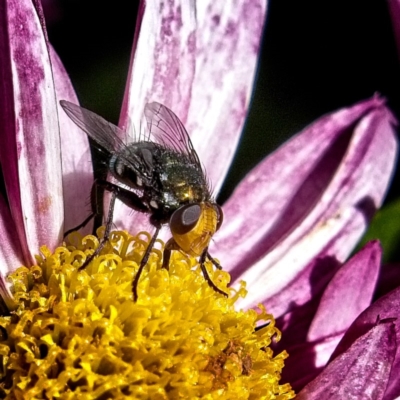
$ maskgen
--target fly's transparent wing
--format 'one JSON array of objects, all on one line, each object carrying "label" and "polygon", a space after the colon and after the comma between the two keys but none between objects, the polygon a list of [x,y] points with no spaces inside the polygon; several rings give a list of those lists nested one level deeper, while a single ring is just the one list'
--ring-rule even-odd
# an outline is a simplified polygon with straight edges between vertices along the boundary
[{"label": "fly's transparent wing", "polygon": [[195,150],[188,134],[182,123],[176,115],[167,107],[157,102],[154,102],[146,104],[144,111],[150,135],[154,137],[157,142],[168,148],[178,152],[188,157],[190,161],[196,164],[201,168],[200,160]]},{"label": "fly's transparent wing", "polygon": [[121,137],[125,137],[125,133],[119,128],[106,120],[95,113],[70,102],[61,99],[60,104],[66,113],[73,122],[84,131],[99,145],[110,153],[112,154],[126,149],[126,146]]},{"label": "fly's transparent wing", "polygon": [[93,112],[65,100],[61,100],[60,104],[72,121],[92,138],[107,163],[112,155],[117,155],[119,161],[132,170],[144,179],[148,176],[148,172],[146,169],[146,164],[139,153],[135,152],[131,144],[125,144],[122,139],[126,136],[123,130]]}]

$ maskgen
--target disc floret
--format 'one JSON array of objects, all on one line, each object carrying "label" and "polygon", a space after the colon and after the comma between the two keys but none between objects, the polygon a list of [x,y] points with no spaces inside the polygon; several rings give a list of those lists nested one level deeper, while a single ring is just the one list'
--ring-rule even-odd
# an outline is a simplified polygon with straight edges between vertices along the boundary
[{"label": "disc floret", "polygon": [[[275,326],[273,317],[260,306],[259,310],[235,311],[234,302],[246,294],[245,283],[238,290],[228,289],[229,274],[220,270],[212,271],[212,264],[207,266],[214,281],[220,288],[231,295],[227,298],[215,292],[204,279],[196,259],[174,251],[169,271],[161,268],[162,242],[154,248],[139,284],[137,303],[132,300],[132,281],[150,237],[146,232],[133,237],[125,232],[115,231],[102,253],[82,272],[78,269],[98,244],[96,236],[81,237],[77,232],[69,236],[69,242],[52,253],[45,247],[41,247],[41,255],[37,257],[38,265],[31,268],[21,267],[9,276],[17,308],[7,316],[0,317],[1,392],[4,398],[22,398],[102,399],[111,398],[162,399],[184,398],[199,399],[253,398],[258,399],[289,399],[295,397],[289,385],[279,385],[280,373],[288,354],[284,352],[275,356],[269,346],[272,340],[279,340],[280,333]],[[255,325],[267,323],[265,327],[255,332]]]}]

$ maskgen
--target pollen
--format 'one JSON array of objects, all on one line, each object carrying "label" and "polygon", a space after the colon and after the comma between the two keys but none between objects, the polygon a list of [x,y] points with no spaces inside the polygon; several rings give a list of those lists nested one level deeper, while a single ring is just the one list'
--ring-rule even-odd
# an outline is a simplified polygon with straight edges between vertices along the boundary
[{"label": "pollen", "polygon": [[29,268],[21,267],[8,276],[17,307],[7,315],[0,317],[0,397],[10,399],[272,399],[284,400],[295,397],[289,384],[280,384],[280,374],[287,356],[286,352],[274,355],[269,345],[281,337],[274,320],[261,304],[256,310],[235,310],[235,301],[247,294],[244,282],[237,290],[228,287],[230,276],[225,271],[214,270],[211,263],[206,265],[212,279],[220,289],[229,294],[227,298],[211,289],[203,276],[197,260],[175,251],[171,258],[169,271],[161,267],[163,243],[158,240],[139,282],[137,303],[133,301],[132,282],[150,238],[149,233],[142,233],[134,237],[123,231],[114,231],[101,253],[83,271],[78,269],[98,245],[100,239],[91,235],[84,237],[75,232],[69,235],[67,242],[52,253],[45,246],[41,247],[36,266]]}]

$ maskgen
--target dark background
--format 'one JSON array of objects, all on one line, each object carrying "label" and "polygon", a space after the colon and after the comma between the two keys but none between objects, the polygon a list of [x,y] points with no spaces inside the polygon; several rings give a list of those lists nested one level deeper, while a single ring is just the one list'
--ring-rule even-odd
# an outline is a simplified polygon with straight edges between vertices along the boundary
[{"label": "dark background", "polygon": [[[223,202],[243,176],[266,155],[286,139],[323,114],[367,98],[378,92],[385,96],[396,116],[400,116],[400,69],[386,1],[300,1],[270,0],[254,98],[240,146],[219,200]],[[135,17],[131,10],[133,2],[78,0],[43,0],[47,17],[50,40],[66,66],[82,104],[115,123],[118,119],[127,72],[134,29]],[[389,202],[399,195],[397,173],[388,196]]]}]

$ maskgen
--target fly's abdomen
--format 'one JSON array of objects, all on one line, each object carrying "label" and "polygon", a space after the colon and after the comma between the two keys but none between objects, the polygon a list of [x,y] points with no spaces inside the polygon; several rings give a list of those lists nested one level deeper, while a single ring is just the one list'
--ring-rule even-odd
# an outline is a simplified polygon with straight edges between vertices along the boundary
[{"label": "fly's abdomen", "polygon": [[152,185],[154,170],[154,153],[156,150],[156,144],[149,142],[138,142],[127,145],[123,152],[115,153],[111,158],[109,162],[109,168],[111,173],[118,181],[127,185],[130,187],[142,190]]}]

